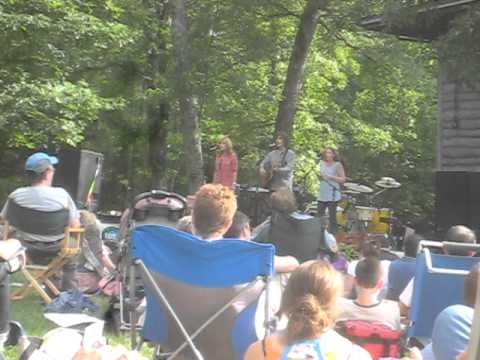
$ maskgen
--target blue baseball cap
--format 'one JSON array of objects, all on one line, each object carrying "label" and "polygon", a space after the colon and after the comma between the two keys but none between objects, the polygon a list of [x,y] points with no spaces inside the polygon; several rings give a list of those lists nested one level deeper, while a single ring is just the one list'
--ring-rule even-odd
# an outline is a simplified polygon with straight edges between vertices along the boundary
[{"label": "blue baseball cap", "polygon": [[51,166],[58,164],[58,158],[53,156],[49,156],[48,154],[42,152],[38,152],[29,156],[25,164],[25,171],[32,171],[38,174],[41,174],[47,170]]}]

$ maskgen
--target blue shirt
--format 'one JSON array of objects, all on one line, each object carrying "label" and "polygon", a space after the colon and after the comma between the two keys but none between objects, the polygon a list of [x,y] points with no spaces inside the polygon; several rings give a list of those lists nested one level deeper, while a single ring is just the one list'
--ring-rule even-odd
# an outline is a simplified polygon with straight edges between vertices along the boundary
[{"label": "blue shirt", "polygon": [[[341,188],[339,183],[333,180],[328,180],[322,179],[320,182],[320,187],[317,199],[318,201],[327,202],[333,201],[336,202],[341,199]],[[321,160],[320,165],[320,175],[335,176],[339,176],[339,173],[342,166],[340,162],[334,162],[329,165],[325,162]]]},{"label": "blue shirt", "polygon": [[393,261],[390,265],[388,277],[388,288],[386,298],[390,300],[398,301],[400,295],[403,291],[409,282],[415,274],[416,263],[416,259],[411,257],[403,257],[403,258]]},{"label": "blue shirt", "polygon": [[434,355],[436,360],[454,360],[459,353],[465,350],[469,341],[474,312],[473,308],[463,305],[454,305],[446,308],[436,317],[434,324],[432,336],[432,346]]}]

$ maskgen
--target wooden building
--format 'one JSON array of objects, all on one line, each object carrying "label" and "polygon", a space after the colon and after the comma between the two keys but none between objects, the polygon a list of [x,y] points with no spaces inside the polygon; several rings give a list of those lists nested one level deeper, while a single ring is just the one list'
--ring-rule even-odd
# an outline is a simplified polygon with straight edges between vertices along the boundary
[{"label": "wooden building", "polygon": [[[478,232],[480,228],[480,83],[467,85],[457,80],[454,75],[447,72],[444,59],[440,58],[438,82],[438,117],[435,186],[435,223],[437,234],[440,238],[449,226],[456,224],[465,224]],[[363,20],[361,25],[370,30],[393,34],[403,39],[412,40],[429,41],[448,31],[450,22],[460,13],[464,12],[474,3],[480,0],[432,1],[425,6],[413,10],[413,16],[405,21],[387,21],[384,16],[371,16]]]}]

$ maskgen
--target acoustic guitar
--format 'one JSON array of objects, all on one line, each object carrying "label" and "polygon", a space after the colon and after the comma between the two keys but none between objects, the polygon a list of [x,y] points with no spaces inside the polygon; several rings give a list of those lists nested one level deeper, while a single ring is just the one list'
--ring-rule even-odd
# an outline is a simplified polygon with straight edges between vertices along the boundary
[{"label": "acoustic guitar", "polygon": [[288,151],[288,149],[285,149],[281,161],[267,163],[265,168],[260,167],[260,182],[262,187],[266,188],[270,188],[271,183],[274,176],[277,170],[281,167],[286,165],[285,159]]},{"label": "acoustic guitar", "polygon": [[265,188],[269,188],[276,170],[279,166],[271,166],[270,168],[266,169],[260,167],[259,172],[260,178],[260,182],[261,186]]}]

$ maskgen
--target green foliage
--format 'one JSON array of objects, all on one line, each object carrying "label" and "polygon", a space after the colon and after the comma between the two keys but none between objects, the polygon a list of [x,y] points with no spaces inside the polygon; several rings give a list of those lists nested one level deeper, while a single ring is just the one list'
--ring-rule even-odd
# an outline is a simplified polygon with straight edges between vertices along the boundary
[{"label": "green foliage", "polygon": [[480,4],[477,3],[472,5],[465,11],[453,19],[450,30],[436,41],[436,45],[448,71],[451,76],[468,84],[471,85],[480,80],[480,76],[477,65],[480,61]]},{"label": "green foliage", "polygon": [[360,254],[356,246],[352,244],[342,243],[340,243],[338,252],[346,258],[349,262],[354,260],[358,260]]},{"label": "green foliage", "polygon": [[97,119],[102,111],[109,111],[120,108],[124,102],[120,99],[110,99],[102,97],[99,93],[99,89],[91,85],[87,78],[93,72],[103,69],[108,63],[120,55],[123,48],[134,40],[125,25],[113,21],[112,17],[100,19],[93,14],[96,3],[92,1],[88,6],[72,1],[13,1],[3,2],[0,6],[0,25],[3,30],[0,35],[3,51],[0,61],[0,123],[3,129],[1,136],[4,145],[11,147],[24,147],[34,148],[44,144],[78,144],[83,140],[85,127]]}]

